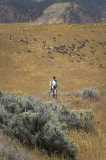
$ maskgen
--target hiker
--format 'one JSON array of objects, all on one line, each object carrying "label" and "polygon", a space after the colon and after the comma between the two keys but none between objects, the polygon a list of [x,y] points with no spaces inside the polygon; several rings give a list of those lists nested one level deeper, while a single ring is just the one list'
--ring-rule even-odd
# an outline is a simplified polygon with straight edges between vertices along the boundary
[{"label": "hiker", "polygon": [[53,76],[53,78],[50,82],[50,94],[52,94],[53,98],[57,98],[57,81],[55,76]]}]

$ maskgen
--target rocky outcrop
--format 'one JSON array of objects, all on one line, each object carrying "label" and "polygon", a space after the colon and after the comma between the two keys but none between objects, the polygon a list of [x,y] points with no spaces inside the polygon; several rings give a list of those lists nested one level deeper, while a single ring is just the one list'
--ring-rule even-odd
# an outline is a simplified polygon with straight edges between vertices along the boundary
[{"label": "rocky outcrop", "polygon": [[37,18],[36,23],[37,24],[52,24],[69,23],[67,24],[72,23],[78,23],[93,22],[93,21],[92,17],[88,15],[81,11],[81,9],[79,5],[75,3],[73,4],[68,2],[66,3],[58,3],[58,4],[56,3],[51,5],[46,9],[44,11],[42,15],[41,16]]},{"label": "rocky outcrop", "polygon": [[36,21],[37,24],[40,24],[47,23],[45,24],[49,23],[47,24],[57,23],[55,24],[61,23],[68,22],[69,16],[67,13],[67,11],[71,8],[71,4],[69,3],[56,3],[50,6],[46,9],[45,9],[43,13]]}]

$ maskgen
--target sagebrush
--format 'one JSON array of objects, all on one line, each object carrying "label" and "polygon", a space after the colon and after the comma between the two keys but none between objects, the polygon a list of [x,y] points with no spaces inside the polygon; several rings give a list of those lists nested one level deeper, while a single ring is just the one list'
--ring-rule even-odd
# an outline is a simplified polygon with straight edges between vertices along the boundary
[{"label": "sagebrush", "polygon": [[20,140],[23,143],[38,147],[38,148],[46,150],[49,155],[54,154],[58,154],[62,153],[66,159],[73,160],[75,159],[76,155],[76,147],[68,140],[67,135],[67,129],[70,128],[89,128],[92,122],[92,113],[91,111],[83,112],[82,111],[78,113],[79,112],[70,111],[66,110],[64,106],[61,106],[57,104],[51,103],[45,103],[38,101],[34,100],[32,97],[18,96],[13,95],[4,93],[0,93],[0,127],[7,133],[12,136],[14,136]]}]

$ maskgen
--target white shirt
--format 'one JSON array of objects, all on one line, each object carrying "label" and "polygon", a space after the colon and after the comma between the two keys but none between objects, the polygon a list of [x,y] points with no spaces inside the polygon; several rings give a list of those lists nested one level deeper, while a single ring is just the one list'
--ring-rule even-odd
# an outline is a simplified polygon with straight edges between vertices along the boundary
[{"label": "white shirt", "polygon": [[53,80],[51,81],[50,82],[50,87],[53,88],[54,88],[55,85],[56,87],[56,82],[57,81]]}]

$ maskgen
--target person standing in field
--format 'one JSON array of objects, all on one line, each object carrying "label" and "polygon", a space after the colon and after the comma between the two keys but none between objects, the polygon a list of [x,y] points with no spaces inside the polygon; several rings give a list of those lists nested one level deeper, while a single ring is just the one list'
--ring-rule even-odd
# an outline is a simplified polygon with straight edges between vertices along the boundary
[{"label": "person standing in field", "polygon": [[54,96],[53,97],[53,98],[57,98],[57,80],[55,76],[53,76],[53,78],[50,82],[50,95]]}]

